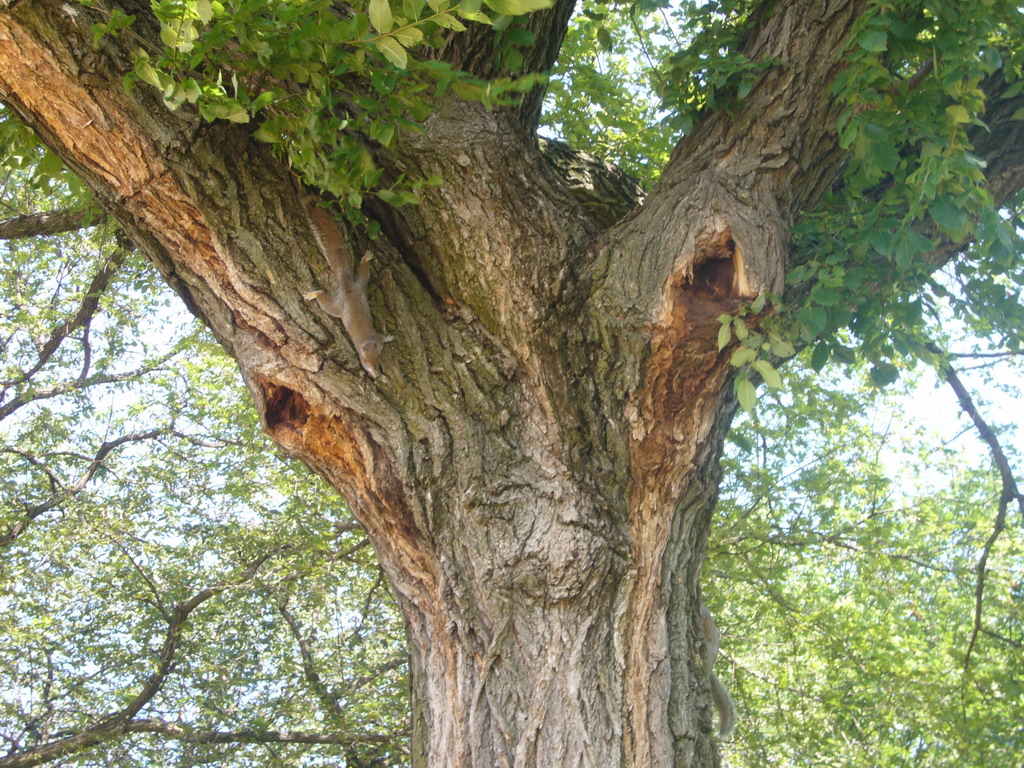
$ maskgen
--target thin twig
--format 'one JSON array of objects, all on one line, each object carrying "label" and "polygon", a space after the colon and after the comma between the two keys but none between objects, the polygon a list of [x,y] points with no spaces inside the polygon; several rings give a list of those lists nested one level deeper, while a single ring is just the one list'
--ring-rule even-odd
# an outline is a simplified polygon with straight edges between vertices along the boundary
[{"label": "thin twig", "polygon": [[338,696],[330,691],[319,673],[313,652],[298,622],[288,609],[285,600],[280,600],[277,605],[278,610],[288,626],[298,645],[304,674],[308,683],[327,711],[340,722],[344,722],[344,713]]},{"label": "thin twig", "polygon": [[68,336],[79,327],[88,326],[99,307],[99,300],[108,287],[113,278],[128,256],[128,250],[118,247],[93,277],[89,285],[83,293],[83,298],[75,315],[53,330],[49,338],[43,345],[37,360],[30,368],[15,379],[2,383],[3,387],[13,386],[27,381],[46,364]]},{"label": "thin twig", "polygon": [[[1024,517],[1024,498],[1018,489],[1012,469],[996,435],[981,415],[968,391],[951,365],[945,362],[940,362],[940,371],[955,393],[962,408],[971,418],[981,439],[988,444],[992,457],[1000,476],[1002,487],[992,531],[986,541],[976,567],[975,607],[972,633],[965,653],[964,670],[968,670],[972,653],[982,629],[983,600],[988,559],[995,544],[1005,527],[1006,515],[1009,504],[1015,501]],[[928,344],[927,348],[942,360],[944,354],[936,344]]]},{"label": "thin twig", "polygon": [[104,442],[97,450],[93,457],[83,457],[91,463],[74,484],[69,486],[63,483],[33,455],[21,449],[10,447],[0,447],[0,453],[9,453],[22,456],[35,465],[40,466],[50,475],[51,483],[58,482],[60,490],[55,492],[46,500],[26,507],[23,519],[9,526],[6,532],[0,534],[0,547],[10,544],[20,536],[32,521],[51,509],[81,493],[95,474],[103,465],[108,455],[115,449],[122,445],[156,438],[166,433],[160,429],[153,429],[143,432],[130,433]]},{"label": "thin twig", "polygon": [[77,379],[60,383],[46,388],[21,393],[0,407],[0,420],[5,419],[21,408],[31,403],[53,398],[79,391],[95,386],[127,381],[140,376],[160,370],[164,363],[179,354],[181,350],[173,350],[134,370],[113,374],[98,374],[83,380]]},{"label": "thin twig", "polygon": [[977,359],[982,358],[996,358],[1003,359],[1019,355],[1024,355],[1024,350],[1002,350],[1004,351],[988,352],[961,353],[949,352],[946,354],[950,357],[960,359],[965,358]]}]

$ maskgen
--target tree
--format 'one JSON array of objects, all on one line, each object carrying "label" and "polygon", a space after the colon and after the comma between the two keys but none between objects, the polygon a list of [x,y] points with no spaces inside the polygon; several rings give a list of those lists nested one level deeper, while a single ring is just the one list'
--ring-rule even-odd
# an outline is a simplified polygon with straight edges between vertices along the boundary
[{"label": "tree", "polygon": [[[1017,347],[1019,239],[1001,209],[1023,185],[1020,11],[1008,3],[729,2],[682,7],[690,26],[658,71],[657,86],[680,138],[642,205],[616,224],[597,220],[542,159],[534,136],[544,92],[535,74],[553,67],[574,6],[571,2],[405,3],[256,2],[11,2],[0,15],[0,91],[5,101],[76,174],[237,362],[269,435],[349,500],[387,573],[406,623],[412,678],[414,765],[714,765],[717,760],[699,620],[699,573],[718,492],[723,437],[739,405],[752,408],[756,381],[778,385],[777,365],[799,346],[814,345],[813,364],[862,357],[880,385],[892,380],[901,357],[937,355],[928,334],[936,298],[951,293],[934,274],[949,264],[964,298],[950,302],[964,322],[986,322],[999,342]],[[307,221],[315,198],[293,171],[346,204],[354,240],[376,257],[369,302],[378,325],[392,336],[377,380],[364,375],[342,327],[301,297],[331,280]],[[596,40],[614,48],[610,8],[584,8]],[[642,44],[666,44],[637,21]]]}]

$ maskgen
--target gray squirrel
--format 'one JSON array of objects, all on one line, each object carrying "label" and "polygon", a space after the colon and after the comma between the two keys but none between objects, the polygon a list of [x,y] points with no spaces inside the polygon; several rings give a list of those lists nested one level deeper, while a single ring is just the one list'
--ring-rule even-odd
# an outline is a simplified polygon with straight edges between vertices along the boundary
[{"label": "gray squirrel", "polygon": [[309,291],[303,295],[306,300],[316,300],[324,311],[335,317],[340,318],[357,352],[361,365],[372,378],[376,378],[380,372],[379,363],[384,338],[376,331],[366,294],[369,275],[369,263],[373,256],[368,252],[355,267],[353,254],[339,226],[324,209],[314,205],[310,207],[308,216],[312,231],[335,276],[336,288],[330,295],[320,290]]},{"label": "gray squirrel", "polygon": [[735,729],[737,714],[732,698],[725,687],[714,673],[712,669],[720,648],[720,633],[707,607],[702,602],[700,607],[703,631],[706,642],[706,655],[707,671],[710,677],[710,682],[713,701],[718,713],[719,723],[719,732],[722,738],[729,738]]}]

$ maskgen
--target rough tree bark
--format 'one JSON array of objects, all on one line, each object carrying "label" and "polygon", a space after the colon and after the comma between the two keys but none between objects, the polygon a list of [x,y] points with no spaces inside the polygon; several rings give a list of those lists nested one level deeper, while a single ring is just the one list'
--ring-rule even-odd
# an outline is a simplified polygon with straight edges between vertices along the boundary
[{"label": "rough tree bark", "polygon": [[[384,225],[370,290],[378,329],[391,335],[376,382],[364,375],[340,323],[301,298],[304,291],[331,283],[306,221],[307,193],[244,127],[203,122],[188,109],[170,113],[148,87],[125,93],[120,77],[131,65],[131,47],[108,38],[95,53],[86,9],[56,0],[0,3],[0,90],[4,99],[84,180],[237,360],[267,429],[279,445],[324,477],[347,499],[376,546],[407,620],[413,683],[415,765],[456,766],[713,766],[717,758],[698,616],[698,576],[717,492],[722,439],[734,411],[727,351],[716,350],[717,316],[766,290],[782,291],[791,223],[834,181],[840,164],[830,83],[842,64],[843,43],[865,0],[793,0],[754,20],[744,48],[752,58],[776,61],[736,115],[711,114],[682,142],[643,207],[603,230],[542,160],[533,133],[539,94],[518,110],[489,112],[477,105],[443,101],[424,132],[375,157],[390,174],[443,175],[444,186],[426,189],[421,206],[366,211]],[[540,42],[528,67],[543,70],[555,57],[573,2],[564,0],[531,18]],[[492,74],[486,29],[454,37],[440,55],[479,74]],[[157,36],[147,2],[115,3],[139,16],[135,32]]]}]

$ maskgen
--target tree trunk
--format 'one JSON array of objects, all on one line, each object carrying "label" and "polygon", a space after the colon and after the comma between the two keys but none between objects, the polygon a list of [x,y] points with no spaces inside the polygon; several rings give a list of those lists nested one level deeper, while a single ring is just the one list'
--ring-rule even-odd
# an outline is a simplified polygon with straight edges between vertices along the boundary
[{"label": "tree trunk", "polygon": [[[237,360],[267,429],[279,445],[324,477],[346,498],[375,545],[407,620],[413,684],[414,765],[492,768],[496,766],[713,766],[717,756],[699,616],[698,576],[716,496],[723,436],[734,410],[728,349],[717,350],[717,316],[766,291],[782,291],[791,220],[833,180],[839,161],[828,86],[841,64],[842,43],[863,2],[791,2],[756,22],[746,48],[750,56],[780,61],[753,90],[739,116],[711,114],[683,143],[644,206],[603,233],[542,159],[531,131],[538,95],[520,110],[492,112],[454,99],[439,103],[423,133],[376,155],[388,173],[444,177],[419,206],[367,208],[386,236],[370,245],[376,257],[369,295],[378,330],[391,335],[377,380],[365,376],[341,324],[302,296],[333,281],[306,221],[310,196],[244,127],[204,123],[186,108],[170,113],[149,87],[126,93],[120,77],[131,64],[131,45],[108,37],[93,51],[89,11],[54,0],[0,3],[0,89],[6,102],[87,182],[185,301]],[[551,62],[572,4],[564,2],[537,17],[539,69]],[[480,31],[453,38],[449,59],[472,68]],[[158,35],[146,2],[119,4],[139,14],[137,34]]]}]

